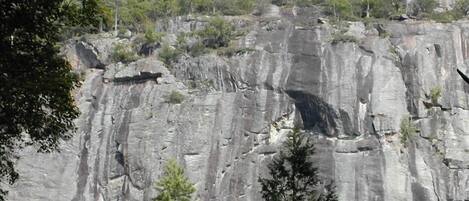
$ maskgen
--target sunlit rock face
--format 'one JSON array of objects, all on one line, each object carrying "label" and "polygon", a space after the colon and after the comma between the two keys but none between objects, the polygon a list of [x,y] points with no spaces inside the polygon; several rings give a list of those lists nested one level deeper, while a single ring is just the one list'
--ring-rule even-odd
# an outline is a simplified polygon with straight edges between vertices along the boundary
[{"label": "sunlit rock face", "polygon": [[[162,168],[168,159],[174,158],[183,165],[189,178],[198,188],[193,200],[222,201],[254,201],[261,200],[258,176],[267,176],[266,165],[275,154],[287,133],[297,124],[315,139],[317,149],[316,160],[323,178],[334,179],[341,201],[442,201],[469,199],[469,118],[468,97],[469,87],[457,74],[456,67],[469,74],[467,59],[469,55],[469,22],[463,21],[447,24],[411,21],[393,22],[380,26],[366,26],[360,21],[339,27],[328,24],[318,24],[313,11],[297,9],[286,11],[273,6],[271,11],[260,17],[235,17],[227,18],[247,33],[237,38],[236,45],[250,50],[230,57],[218,55],[214,52],[197,57],[183,56],[170,66],[164,65],[155,55],[127,64],[113,62],[109,55],[117,42],[129,42],[106,34],[68,43],[66,52],[74,66],[84,72],[85,78],[81,87],[76,93],[76,100],[82,114],[75,122],[78,129],[73,139],[62,144],[61,152],[45,155],[26,150],[17,164],[22,177],[11,189],[7,200],[18,201],[149,201],[157,195],[154,184],[162,174]],[[164,40],[174,44],[177,33],[192,31],[204,26],[205,20],[185,17],[171,20],[166,27],[169,33]],[[418,130],[406,144],[400,141],[400,121],[410,116]],[[357,42],[333,42],[340,29],[356,38]],[[167,98],[172,91],[178,91],[186,97],[181,104],[170,103]],[[442,94],[435,104],[431,103],[430,90],[440,87]]]}]

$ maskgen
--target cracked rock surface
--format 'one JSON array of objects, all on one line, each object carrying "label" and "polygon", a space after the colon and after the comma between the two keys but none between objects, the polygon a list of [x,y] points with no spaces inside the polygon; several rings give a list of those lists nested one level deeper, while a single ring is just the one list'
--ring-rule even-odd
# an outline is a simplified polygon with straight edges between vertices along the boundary
[{"label": "cracked rock surface", "polygon": [[[252,48],[252,51],[227,57],[211,53],[197,57],[183,56],[168,68],[153,55],[128,64],[114,63],[108,58],[114,43],[118,40],[110,36],[96,36],[88,40],[68,44],[68,55],[74,66],[85,71],[86,76],[82,86],[76,93],[76,100],[82,114],[75,122],[79,130],[73,139],[63,143],[60,153],[38,154],[31,150],[24,150],[18,163],[21,178],[10,190],[7,200],[18,201],[149,201],[157,195],[153,183],[162,175],[162,168],[168,159],[175,158],[183,165],[190,180],[194,182],[197,189],[193,200],[220,201],[252,201],[261,200],[258,177],[267,175],[266,167],[287,133],[297,124],[314,137],[317,149],[316,160],[323,178],[335,179],[340,201],[437,201],[469,199],[469,118],[468,97],[469,87],[457,74],[456,67],[469,74],[469,22],[465,21],[443,24],[428,22],[390,22],[381,26],[391,37],[380,37],[376,29],[357,22],[349,24],[347,34],[357,37],[358,43],[331,43],[333,34],[337,31],[332,25],[304,24],[304,20],[310,19],[299,11],[280,15],[277,8],[268,15],[253,19],[230,18],[236,25],[250,31],[236,40],[239,47]],[[178,18],[169,23],[169,39],[180,32],[186,32],[200,28],[204,23],[197,19]],[[410,116],[418,130],[405,145],[400,140],[400,121]],[[442,95],[436,104],[425,105],[430,99],[430,90],[436,87],[441,88]],[[173,91],[178,91],[186,97],[181,104],[168,103],[168,95]]]}]

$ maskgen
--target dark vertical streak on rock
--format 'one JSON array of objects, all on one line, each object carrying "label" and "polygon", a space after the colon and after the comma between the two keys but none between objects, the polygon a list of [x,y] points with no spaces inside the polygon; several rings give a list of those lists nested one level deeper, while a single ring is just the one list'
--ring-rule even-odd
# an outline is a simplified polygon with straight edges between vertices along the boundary
[{"label": "dark vertical streak on rock", "polygon": [[420,94],[419,91],[420,87],[419,86],[421,85],[419,80],[416,76],[418,73],[417,63],[416,65],[409,56],[406,56],[404,60],[404,61],[395,62],[395,63],[400,70],[402,75],[403,80],[407,90],[406,89],[406,94],[407,110],[414,116],[418,115],[418,107],[419,103],[417,102],[419,99],[418,95]]},{"label": "dark vertical streak on rock", "polygon": [[223,110],[222,99],[220,99],[216,106],[216,115],[214,119],[214,126],[212,129],[211,146],[209,156],[207,161],[208,165],[207,172],[205,176],[205,188],[206,194],[201,196],[203,200],[208,200],[212,201],[220,200],[217,196],[216,188],[217,176],[219,167],[220,159],[220,139],[223,135],[221,126],[224,119],[223,114],[219,112]]},{"label": "dark vertical streak on rock", "polygon": [[90,104],[87,122],[84,127],[82,131],[84,135],[83,136],[81,145],[82,149],[79,157],[80,159],[77,172],[78,176],[77,187],[77,191],[75,195],[71,201],[80,201],[84,200],[84,196],[85,188],[88,182],[89,173],[89,166],[88,162],[89,152],[88,148],[91,146],[90,143],[92,128],[92,123],[97,111],[99,104],[99,100],[101,96],[102,90],[101,76],[99,76],[92,80],[93,84],[92,86],[98,86],[93,93],[96,96],[92,96],[91,104]]},{"label": "dark vertical streak on rock", "polygon": [[89,143],[89,137],[90,139],[89,133],[85,133],[83,147],[80,153],[80,161],[78,169],[78,177],[77,188],[77,192],[72,201],[80,201],[84,200],[83,193],[84,195],[85,188],[89,174],[88,165],[88,149],[87,147]]},{"label": "dark vertical streak on rock", "polygon": [[[98,133],[99,140],[99,144],[98,148],[96,152],[96,158],[94,164],[94,170],[93,177],[94,179],[92,189],[93,196],[95,200],[99,199],[100,192],[98,188],[99,181],[100,179],[99,177],[100,169],[101,155],[100,155],[102,147],[104,140],[104,130],[101,130],[99,134]],[[106,111],[107,105],[107,92],[105,92],[102,97],[102,101],[101,101],[100,105],[104,106],[103,107],[102,111]],[[106,115],[102,115],[101,120],[102,126],[104,126],[105,116]]]}]

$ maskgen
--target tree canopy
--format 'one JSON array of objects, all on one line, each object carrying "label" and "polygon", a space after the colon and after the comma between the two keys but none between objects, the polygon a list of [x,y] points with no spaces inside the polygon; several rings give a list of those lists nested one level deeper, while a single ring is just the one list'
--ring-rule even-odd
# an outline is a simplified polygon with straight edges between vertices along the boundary
[{"label": "tree canopy", "polygon": [[153,201],[190,201],[193,194],[196,190],[194,186],[185,175],[183,169],[179,166],[175,160],[170,160],[167,164],[165,168],[164,175],[156,184],[156,188],[159,192],[159,195]]},{"label": "tree canopy", "polygon": [[287,135],[287,138],[278,154],[268,166],[270,178],[259,178],[262,188],[261,194],[266,201],[271,201],[298,200],[325,201],[323,200],[331,201],[338,200],[331,185],[323,191],[318,175],[318,171],[311,159],[311,157],[314,153],[314,146],[310,138],[301,133],[299,129],[295,128],[292,132]]},{"label": "tree canopy", "polygon": [[[61,0],[4,0],[0,5],[0,182],[4,184],[13,184],[19,176],[15,169],[15,161],[18,157],[15,153],[26,146],[33,146],[40,152],[49,152],[57,150],[61,141],[71,138],[74,127],[73,120],[77,118],[79,114],[72,95],[72,90],[79,85],[78,76],[73,72],[68,62],[59,55],[59,47],[60,35],[67,26],[74,26],[78,24],[93,24],[93,12],[79,10],[67,1]],[[91,0],[82,1],[88,8],[94,4]],[[6,191],[0,189],[0,200],[4,199]]]}]

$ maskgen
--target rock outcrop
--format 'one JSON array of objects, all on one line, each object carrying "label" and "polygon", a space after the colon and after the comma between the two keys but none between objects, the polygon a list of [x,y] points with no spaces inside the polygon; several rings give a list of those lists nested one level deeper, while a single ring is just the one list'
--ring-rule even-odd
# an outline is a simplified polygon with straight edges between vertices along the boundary
[{"label": "rock outcrop", "polygon": [[[18,162],[21,178],[10,191],[8,200],[17,201],[108,201],[113,200],[148,201],[156,195],[154,183],[161,175],[163,166],[168,159],[175,158],[184,166],[189,177],[196,184],[195,200],[220,201],[251,201],[260,200],[258,177],[267,175],[266,166],[287,134],[296,124],[312,135],[317,143],[316,159],[323,178],[335,180],[341,201],[426,201],[469,200],[469,118],[468,97],[469,87],[457,74],[456,67],[468,74],[469,40],[469,25],[467,21],[460,21],[450,24],[410,21],[383,24],[380,29],[357,22],[338,28],[334,25],[310,23],[318,21],[313,17],[303,15],[307,11],[273,9],[267,16],[256,18],[231,18],[240,29],[248,30],[247,34],[237,39],[238,46],[255,50],[229,57],[208,54],[197,57],[183,56],[168,68],[152,56],[127,64],[109,62],[109,49],[115,39],[107,37],[70,44],[72,49],[69,53],[86,65],[86,79],[75,97],[82,113],[76,121],[78,131],[73,139],[63,143],[60,153],[44,155],[25,150]],[[175,38],[175,34],[196,29],[205,24],[196,19],[179,18],[169,23],[167,38]],[[400,139],[400,121],[410,116],[419,131],[404,144]],[[185,98],[182,104],[168,103],[167,96],[173,91],[179,91]],[[430,90],[436,87],[441,88],[442,95],[436,104],[423,104],[430,101]],[[356,37],[357,42],[331,42],[338,33]]]}]

